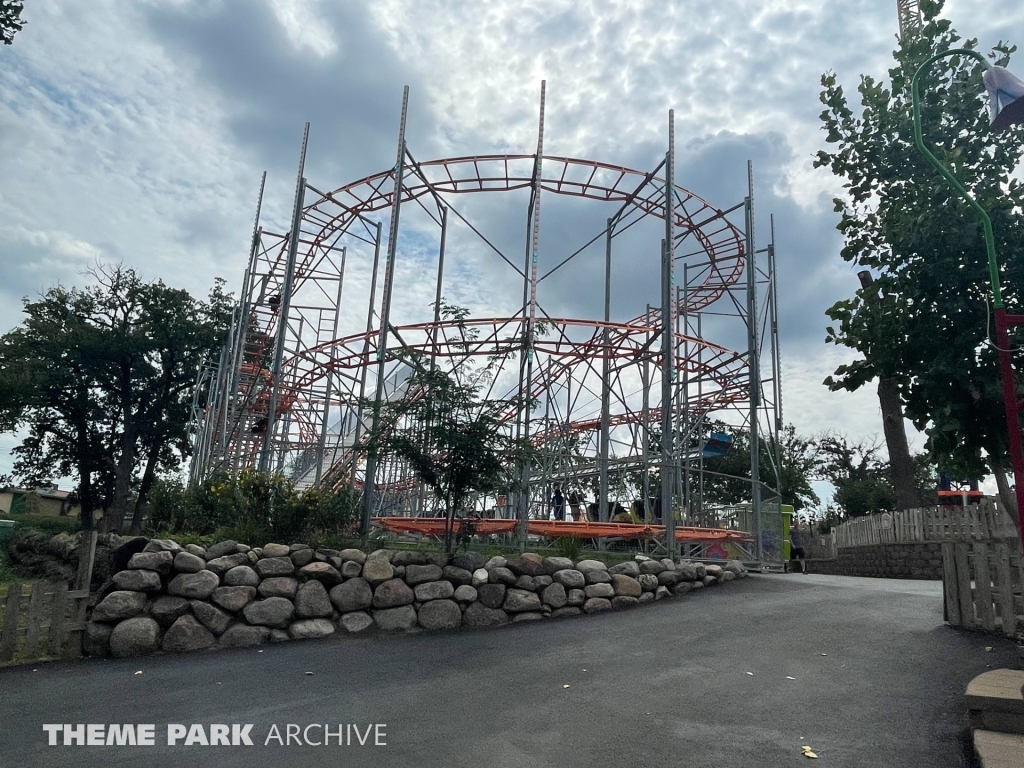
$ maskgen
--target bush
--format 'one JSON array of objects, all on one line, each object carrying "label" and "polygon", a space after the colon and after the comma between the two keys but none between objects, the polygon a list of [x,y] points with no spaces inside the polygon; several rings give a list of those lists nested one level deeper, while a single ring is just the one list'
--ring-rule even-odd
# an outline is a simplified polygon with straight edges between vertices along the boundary
[{"label": "bush", "polygon": [[246,469],[236,476],[225,473],[215,474],[193,489],[188,489],[178,480],[163,480],[156,484],[150,495],[151,516],[149,524],[151,531],[166,531],[178,538],[183,534],[196,537],[231,538],[255,544],[272,541],[293,542],[303,539],[310,541],[350,537],[358,520],[359,496],[349,488],[333,491],[312,488],[297,492],[293,483],[280,475],[265,475]]},{"label": "bush", "polygon": [[81,530],[80,520],[77,516],[69,517],[57,517],[38,515],[9,514],[5,519],[16,520],[15,531],[26,528],[32,528],[43,532],[51,536],[63,532],[74,534]]}]

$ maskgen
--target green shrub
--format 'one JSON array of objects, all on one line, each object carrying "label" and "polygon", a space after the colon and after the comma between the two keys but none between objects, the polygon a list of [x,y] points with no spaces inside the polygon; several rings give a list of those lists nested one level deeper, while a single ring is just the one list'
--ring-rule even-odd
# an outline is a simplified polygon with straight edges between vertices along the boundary
[{"label": "green shrub", "polygon": [[73,534],[81,530],[80,520],[76,517],[57,517],[38,515],[12,514],[5,517],[5,519],[16,520],[15,530],[27,528],[33,528],[41,531],[51,536],[64,532]]},{"label": "green shrub", "polygon": [[231,538],[256,545],[268,542],[322,541],[351,538],[358,516],[359,495],[349,489],[329,491],[312,488],[298,492],[292,482],[280,475],[266,475],[246,469],[237,476],[224,473],[215,474],[193,489],[187,489],[180,481],[164,480],[156,484],[150,496],[151,515],[149,525],[151,531],[163,531],[180,541],[184,535],[196,537],[195,543],[202,543],[199,539]]},{"label": "green shrub", "polygon": [[582,548],[579,540],[575,538],[559,538],[556,542],[555,549],[559,556],[571,559],[575,562],[580,559]]}]

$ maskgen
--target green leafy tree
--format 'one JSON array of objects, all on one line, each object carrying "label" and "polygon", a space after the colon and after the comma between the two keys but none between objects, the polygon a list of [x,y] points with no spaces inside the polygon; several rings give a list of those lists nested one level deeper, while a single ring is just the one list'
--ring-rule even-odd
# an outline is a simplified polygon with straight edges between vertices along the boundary
[{"label": "green leafy tree", "polygon": [[[762,499],[769,500],[777,495],[783,504],[792,505],[796,511],[818,504],[819,500],[811,485],[817,470],[816,447],[811,439],[798,435],[792,425],[786,425],[778,439],[780,469],[778,479],[774,469],[775,437],[760,440],[759,471],[762,488]],[[745,430],[736,430],[717,422],[713,429],[733,434],[733,445],[723,456],[705,459],[704,501],[709,503],[732,504],[749,500],[751,495],[751,458],[749,433]]]},{"label": "green leafy tree", "polygon": [[[51,288],[39,301],[25,301],[23,325],[0,338],[0,429],[25,431],[26,435],[15,451],[15,474],[30,481],[53,476],[55,467],[62,475],[77,477],[83,527],[91,527],[93,509],[103,507],[106,528],[118,531],[132,502],[139,512],[159,470],[174,470],[189,453],[187,430],[197,370],[202,361],[222,345],[230,317],[230,302],[217,283],[207,302],[195,301],[187,292],[167,287],[161,282],[145,283],[131,268],[99,268],[94,274],[98,284],[84,289]],[[142,514],[133,517],[133,532],[140,531]]]},{"label": "green leafy tree", "polygon": [[[1004,504],[1014,510],[1005,476],[1008,457],[997,354],[991,341],[987,262],[980,221],[914,147],[910,83],[917,66],[934,53],[957,47],[976,48],[975,40],[961,40],[948,21],[938,18],[943,2],[925,0],[921,5],[924,23],[918,35],[905,35],[887,82],[863,75],[858,88],[859,116],[832,72],[822,76],[823,123],[831,149],[819,151],[816,163],[844,180],[846,195],[834,201],[845,241],[841,258],[877,272],[877,279],[852,299],[838,302],[826,312],[834,323],[827,331],[827,341],[854,349],[860,356],[824,381],[832,389],[856,390],[876,377],[895,379],[908,418],[927,435],[928,455],[942,469],[954,466],[976,477],[994,472]],[[952,57],[935,62],[922,82],[922,120],[925,139],[990,214],[1003,267],[1004,298],[1010,311],[1022,311],[1020,286],[1024,284],[1024,187],[1011,175],[1021,158],[1021,131],[991,134],[984,108],[980,67],[971,59]],[[1005,66],[1015,48],[999,44],[990,58]]]},{"label": "green leafy tree", "polygon": [[375,430],[369,443],[379,458],[387,457],[404,462],[443,506],[445,514],[445,550],[451,553],[455,540],[455,518],[464,516],[469,501],[478,495],[502,492],[516,486],[520,468],[533,458],[533,452],[526,443],[511,436],[505,416],[513,402],[505,399],[484,399],[481,395],[492,374],[492,364],[474,367],[468,353],[473,347],[473,332],[461,325],[467,314],[460,308],[444,305],[441,316],[456,320],[463,337],[454,346],[467,352],[445,369],[410,351],[400,356],[413,368],[407,383],[405,397],[382,405]]},{"label": "green leafy tree", "polygon": [[16,33],[23,29],[25,23],[21,18],[21,14],[23,10],[23,0],[0,0],[0,39],[6,45],[12,45],[14,37]]}]

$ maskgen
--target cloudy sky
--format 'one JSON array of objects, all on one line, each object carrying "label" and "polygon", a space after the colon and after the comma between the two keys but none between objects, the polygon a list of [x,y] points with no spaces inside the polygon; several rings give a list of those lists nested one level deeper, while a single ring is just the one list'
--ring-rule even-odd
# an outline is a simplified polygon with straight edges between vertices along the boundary
[{"label": "cloudy sky", "polygon": [[[319,189],[334,188],[393,165],[402,85],[411,86],[408,144],[416,159],[535,150],[539,81],[547,79],[546,154],[591,158],[648,171],[665,151],[667,111],[676,110],[677,183],[723,209],[743,200],[746,160],[754,161],[759,233],[776,216],[786,419],[808,434],[828,427],[859,437],[882,431],[874,393],[830,394],[820,383],[844,358],[843,351],[823,345],[826,307],[857,288],[853,269],[841,261],[831,199],[840,187],[826,172],[812,168],[812,154],[824,144],[818,121],[820,73],[833,69],[851,92],[860,73],[885,75],[897,31],[895,0],[518,0],[220,0],[95,0],[89,3],[32,0],[25,11],[26,26],[0,58],[0,332],[18,324],[21,298],[36,295],[57,282],[81,285],[95,260],[124,263],[173,285],[204,295],[217,275],[240,286],[261,172],[269,172],[264,223],[282,232],[286,226],[303,123],[312,123],[305,176]],[[1017,0],[953,0],[944,11],[956,28],[990,46],[999,40],[1024,41],[1024,6]],[[478,224],[510,240],[513,231],[502,212],[481,205]],[[571,284],[562,283],[547,300],[557,311],[576,310]],[[559,251],[561,227],[551,224],[541,250]],[[0,474],[10,468],[11,437],[0,437]]]}]

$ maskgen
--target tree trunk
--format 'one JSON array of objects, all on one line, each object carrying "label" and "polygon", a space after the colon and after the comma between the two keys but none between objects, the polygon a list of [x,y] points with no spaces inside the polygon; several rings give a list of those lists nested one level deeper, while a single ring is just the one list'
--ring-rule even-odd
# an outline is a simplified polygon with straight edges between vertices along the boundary
[{"label": "tree trunk", "polygon": [[1011,518],[1015,523],[1019,535],[1021,525],[1016,503],[1015,495],[1010,489],[1005,471],[1002,466],[993,461],[991,463],[994,477],[996,482],[998,495],[1001,503]]},{"label": "tree trunk", "polygon": [[121,451],[115,469],[115,484],[113,498],[106,528],[108,532],[120,533],[127,510],[130,493],[130,485],[135,463],[137,433],[132,406],[132,385],[130,368],[123,366],[120,390],[122,401],[122,430]]},{"label": "tree trunk", "polygon": [[[889,456],[892,480],[896,498],[896,509],[920,508],[922,504],[919,491],[915,482],[915,467],[910,452],[904,424],[904,416],[897,383],[894,379],[880,377],[877,390],[882,416],[884,434]],[[863,289],[872,286],[873,279],[869,272],[863,271],[858,274]]]},{"label": "tree trunk", "polygon": [[130,530],[130,535],[140,535],[142,531],[143,513],[143,508],[149,492],[155,479],[155,473],[161,445],[155,442],[150,448],[147,457],[147,464],[139,488]]}]

